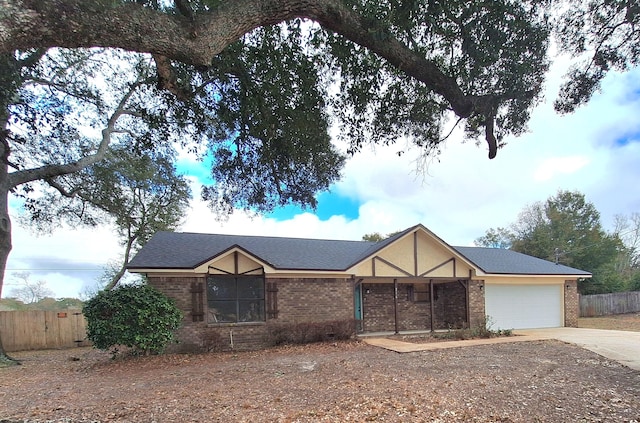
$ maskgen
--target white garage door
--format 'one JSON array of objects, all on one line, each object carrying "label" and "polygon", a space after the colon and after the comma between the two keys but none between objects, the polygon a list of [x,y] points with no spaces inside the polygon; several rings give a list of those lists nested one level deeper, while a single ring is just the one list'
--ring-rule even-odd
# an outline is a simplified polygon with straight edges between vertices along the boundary
[{"label": "white garage door", "polygon": [[516,329],[558,327],[563,326],[563,308],[562,285],[485,285],[485,311],[490,320],[492,329]]}]

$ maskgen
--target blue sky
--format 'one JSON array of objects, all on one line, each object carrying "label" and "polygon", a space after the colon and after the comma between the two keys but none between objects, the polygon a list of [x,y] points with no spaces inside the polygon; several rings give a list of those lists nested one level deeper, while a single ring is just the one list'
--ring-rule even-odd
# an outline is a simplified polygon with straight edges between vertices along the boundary
[{"label": "blue sky", "polygon": [[267,218],[271,218],[280,221],[284,221],[289,220],[300,214],[307,212],[311,212],[321,220],[327,220],[336,215],[341,215],[349,220],[353,220],[359,218],[359,208],[361,204],[355,199],[329,191],[321,193],[317,196],[318,205],[315,210],[305,209],[299,206],[291,205],[279,208],[266,215]]},{"label": "blue sky", "polygon": [[[208,171],[192,157],[184,156],[181,161],[181,169],[190,171],[194,192],[192,206],[180,230],[194,232],[346,239],[358,240],[365,234],[375,232],[386,234],[421,223],[451,245],[470,245],[489,228],[509,225],[527,204],[547,199],[559,190],[579,190],[600,210],[605,229],[611,229],[615,215],[640,211],[640,70],[607,76],[601,91],[589,104],[566,116],[559,116],[553,110],[552,104],[568,62],[557,60],[548,77],[546,101],[538,106],[532,116],[529,133],[510,139],[494,160],[488,160],[486,146],[461,142],[461,134],[456,133],[444,144],[440,157],[423,163],[419,160],[420,152],[411,147],[399,158],[395,153],[399,147],[368,147],[347,161],[342,179],[331,187],[331,192],[318,194],[318,207],[315,212],[291,206],[285,207],[265,216],[251,217],[237,211],[224,222],[218,222],[199,198],[199,185],[208,178]],[[14,223],[14,248],[9,261],[4,296],[11,292],[11,272],[18,270],[31,270],[33,280],[44,279],[58,296],[73,296],[93,281],[107,261],[118,257],[122,249],[109,227],[90,230],[62,228],[50,236],[37,237]]]}]

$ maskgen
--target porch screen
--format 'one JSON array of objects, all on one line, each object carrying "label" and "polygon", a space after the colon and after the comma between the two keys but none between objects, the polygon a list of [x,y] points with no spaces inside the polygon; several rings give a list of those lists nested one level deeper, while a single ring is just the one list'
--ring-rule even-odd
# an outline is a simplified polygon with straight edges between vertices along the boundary
[{"label": "porch screen", "polygon": [[263,276],[235,276],[217,275],[207,277],[208,323],[217,323],[256,322],[265,321],[265,285]]}]

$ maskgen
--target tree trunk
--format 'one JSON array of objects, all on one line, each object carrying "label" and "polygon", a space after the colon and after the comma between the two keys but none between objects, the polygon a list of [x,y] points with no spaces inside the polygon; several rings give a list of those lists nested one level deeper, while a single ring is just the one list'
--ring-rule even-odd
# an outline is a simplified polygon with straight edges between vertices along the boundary
[{"label": "tree trunk", "polygon": [[[7,178],[7,165],[1,162],[0,167],[0,296],[1,296],[7,260],[12,248],[11,235],[11,222],[8,210],[8,197],[9,191],[6,184]],[[2,344],[2,333],[0,333],[0,367],[16,364],[20,363],[7,355]],[[4,147],[0,147],[0,150],[4,150]]]},{"label": "tree trunk", "polygon": [[[6,107],[0,110],[0,159],[0,198],[0,297],[1,297],[7,261],[12,248],[11,221],[9,214],[8,199],[10,187],[8,179],[8,167],[7,158],[9,154],[8,142],[6,138],[7,133],[8,121],[6,117]],[[2,333],[0,333],[0,367],[13,364],[19,364],[18,362],[7,355],[2,344]]]}]

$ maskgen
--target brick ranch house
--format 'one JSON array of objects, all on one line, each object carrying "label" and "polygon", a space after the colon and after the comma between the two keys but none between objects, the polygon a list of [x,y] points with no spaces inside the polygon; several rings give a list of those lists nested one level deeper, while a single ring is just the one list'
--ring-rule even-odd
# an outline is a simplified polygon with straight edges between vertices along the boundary
[{"label": "brick ranch house", "polygon": [[422,225],[416,225],[380,242],[351,241],[161,232],[154,235],[128,265],[129,272],[146,274],[149,284],[175,299],[186,317],[176,336],[183,346],[196,346],[213,333],[230,348],[253,349],[268,346],[268,324],[335,321],[355,319],[358,333],[417,331],[428,331],[484,325],[486,315],[493,328],[512,329],[567,326],[576,326],[578,314],[577,279],[591,277],[590,273],[508,250],[488,248],[450,246]]}]

